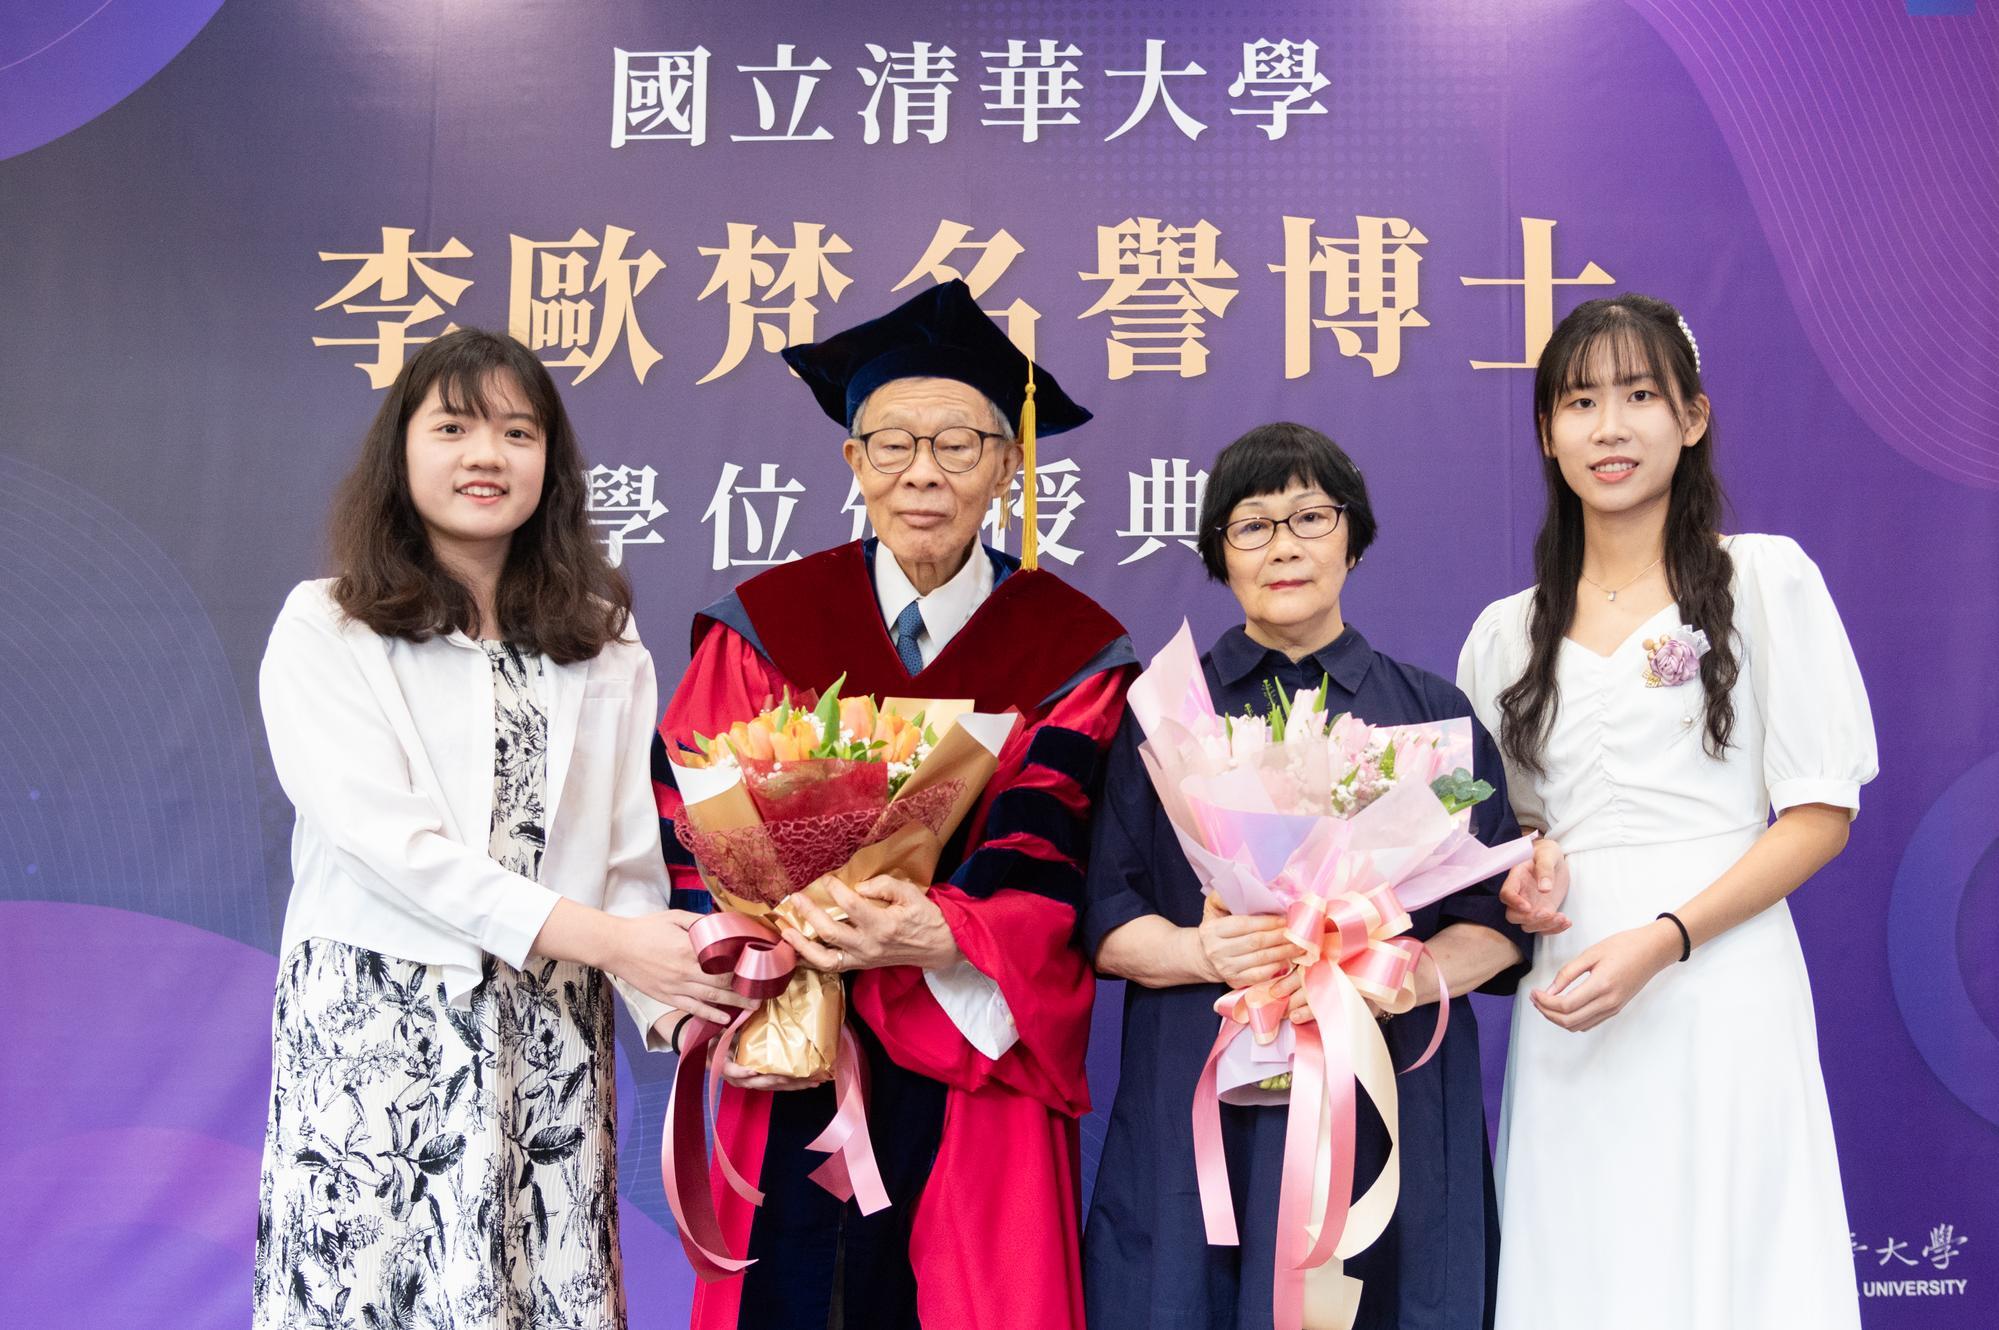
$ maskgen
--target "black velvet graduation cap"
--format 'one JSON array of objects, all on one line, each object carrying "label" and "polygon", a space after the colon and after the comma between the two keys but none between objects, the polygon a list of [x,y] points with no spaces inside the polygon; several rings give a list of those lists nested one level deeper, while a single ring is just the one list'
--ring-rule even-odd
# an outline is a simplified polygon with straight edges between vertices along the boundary
[{"label": "black velvet graduation cap", "polygon": [[963,281],[955,279],[927,289],[886,314],[815,343],[785,348],[782,358],[803,378],[828,416],[850,430],[860,406],[875,389],[893,380],[911,377],[942,377],[967,384],[987,396],[1013,423],[1023,459],[1021,564],[1028,571],[1038,567],[1036,434],[1057,434],[1088,422],[1092,413],[1069,398],[1054,378],[1039,370],[979,307]]},{"label": "black velvet graduation cap", "polygon": [[852,426],[856,410],[871,392],[887,382],[906,377],[941,377],[964,383],[986,395],[1018,428],[1032,378],[1035,425],[1041,435],[1053,435],[1087,423],[1092,414],[1069,398],[1052,376],[1030,362],[976,302],[963,281],[954,279],[923,291],[882,316],[810,344],[785,348],[783,358],[810,386],[821,408],[845,429]]}]

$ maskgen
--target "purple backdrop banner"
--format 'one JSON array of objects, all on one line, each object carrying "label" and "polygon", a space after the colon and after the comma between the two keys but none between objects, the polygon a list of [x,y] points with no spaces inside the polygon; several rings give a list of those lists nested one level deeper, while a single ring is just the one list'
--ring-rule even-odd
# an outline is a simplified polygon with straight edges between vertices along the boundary
[{"label": "purple backdrop banner", "polygon": [[[1989,1327],[1999,1310],[1999,732],[1999,257],[1999,19],[1994,3],[1364,0],[1347,3],[661,3],[0,0],[0,402],[0,1030],[0,1306],[41,1330],[245,1325],[290,813],[265,756],[254,685],[265,634],[289,586],[323,571],[324,512],[370,414],[408,349],[456,324],[511,328],[554,368],[591,459],[593,520],[636,586],[640,622],[670,690],[693,611],[760,567],[855,536],[862,519],[831,427],[775,355],[956,274],[1098,417],[1042,449],[1042,557],[1121,615],[1147,654],[1187,615],[1204,641],[1236,617],[1188,547],[1205,466],[1253,423],[1297,418],[1337,437],[1367,471],[1383,533],[1347,592],[1347,615],[1383,650],[1446,674],[1478,609],[1525,584],[1541,501],[1525,365],[1574,302],[1628,287],[1683,306],[1707,366],[1737,529],[1794,535],[1821,565],[1845,617],[1874,701],[1883,765],[1846,854],[1793,900],[1811,971],[1869,1330]],[[621,1178],[634,1326],[682,1324],[690,1288],[657,1181],[667,1064],[620,1031]],[[1091,1061],[1098,1104],[1115,1088],[1118,993],[1104,989]],[[1483,1003],[1490,1090],[1503,1068],[1504,1004]]]}]

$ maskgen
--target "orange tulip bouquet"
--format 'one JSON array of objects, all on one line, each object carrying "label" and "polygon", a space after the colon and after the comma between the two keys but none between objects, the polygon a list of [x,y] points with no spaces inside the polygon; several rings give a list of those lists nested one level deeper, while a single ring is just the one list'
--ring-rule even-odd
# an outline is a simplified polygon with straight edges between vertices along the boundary
[{"label": "orange tulip bouquet", "polygon": [[[760,1074],[834,1080],[835,1118],[809,1147],[829,1155],[811,1177],[839,1199],[854,1198],[867,1215],[889,1205],[868,1133],[860,1048],[846,1024],[846,991],[838,975],[805,968],[779,930],[813,934],[795,906],[802,895],[836,918],[847,918],[829,887],[836,878],[852,887],[882,873],[929,885],[946,846],[1000,765],[1000,749],[1020,716],[974,712],[971,702],[840,697],[841,676],[820,698],[783,699],[674,758],[674,780],[687,807],[675,826],[720,909],[689,931],[707,972],[731,975],[734,989],[761,1002],[726,1027],[693,1021],[683,1038],[662,1153],[662,1174],[688,1259],[705,1281],[731,1276],[751,1263],[728,1250],[705,1179],[701,1082],[705,1075],[713,1104],[724,1057]],[[743,1177],[716,1136],[716,1161],[729,1185],[752,1205],[765,1197]]]},{"label": "orange tulip bouquet", "polygon": [[[696,736],[697,752],[677,755],[675,777],[687,807],[676,827],[719,907],[764,923],[773,938],[783,925],[811,934],[788,902],[802,892],[836,918],[843,916],[825,881],[835,877],[850,885],[883,873],[927,885],[946,843],[997,767],[997,752],[1018,717],[972,713],[967,702],[840,696],[844,676],[819,697],[790,697],[714,736]],[[783,991],[765,1001],[737,1033],[735,1060],[753,1071],[804,1078],[824,1076],[833,1065],[844,1005],[839,977],[800,968],[792,970]]]},{"label": "orange tulip bouquet", "polygon": [[[888,1204],[867,1133],[859,1048],[845,1021],[845,992],[840,976],[803,967],[780,933],[785,926],[812,935],[794,904],[803,895],[837,919],[846,916],[829,889],[835,878],[851,886],[883,873],[929,885],[946,844],[997,768],[998,755],[1018,715],[973,713],[968,702],[840,696],[841,677],[820,697],[784,698],[673,758],[676,785],[686,803],[675,832],[694,857],[718,909],[689,932],[705,970],[730,977],[736,991],[761,1001],[724,1028],[696,1019],[682,1037],[662,1156],[663,1181],[686,1251],[699,1277],[713,1280],[741,1271],[749,1260],[728,1250],[705,1179],[702,1079],[712,1105],[724,1056],[755,1073],[835,1081],[835,1118],[809,1148],[829,1156],[810,1176],[827,1191],[872,1213]],[[716,1135],[716,1162],[731,1188],[755,1205],[763,1196],[732,1164]]]}]

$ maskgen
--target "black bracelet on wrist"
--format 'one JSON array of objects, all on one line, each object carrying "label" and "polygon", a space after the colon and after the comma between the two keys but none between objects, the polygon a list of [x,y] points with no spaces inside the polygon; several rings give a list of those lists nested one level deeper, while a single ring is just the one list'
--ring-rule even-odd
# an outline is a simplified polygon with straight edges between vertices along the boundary
[{"label": "black bracelet on wrist", "polygon": [[672,1028],[668,1041],[670,1051],[677,1055],[680,1051],[680,1037],[687,1023],[693,1019],[693,1013],[682,1013]]},{"label": "black bracelet on wrist", "polygon": [[1655,917],[1660,920],[1670,920],[1679,932],[1682,942],[1682,953],[1678,960],[1683,963],[1690,958],[1691,950],[1691,940],[1689,931],[1681,919],[1671,911],[1661,913]]}]

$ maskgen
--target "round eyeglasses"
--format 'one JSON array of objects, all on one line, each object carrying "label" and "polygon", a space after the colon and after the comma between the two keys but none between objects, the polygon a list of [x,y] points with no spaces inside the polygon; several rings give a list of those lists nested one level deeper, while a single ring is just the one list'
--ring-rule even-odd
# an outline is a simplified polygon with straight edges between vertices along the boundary
[{"label": "round eyeglasses", "polygon": [[1224,524],[1222,531],[1229,545],[1239,550],[1250,551],[1262,548],[1272,541],[1279,526],[1288,526],[1293,534],[1301,540],[1311,540],[1326,537],[1337,529],[1346,504],[1327,504],[1300,508],[1284,518],[1276,519],[1260,516],[1246,518]]},{"label": "round eyeglasses", "polygon": [[965,427],[950,427],[932,436],[917,436],[902,428],[884,428],[856,436],[862,444],[867,461],[875,470],[888,474],[896,474],[906,470],[913,464],[920,445],[928,444],[939,468],[947,473],[960,474],[973,470],[982,459],[984,447],[989,440],[1003,440],[1006,436]]}]

